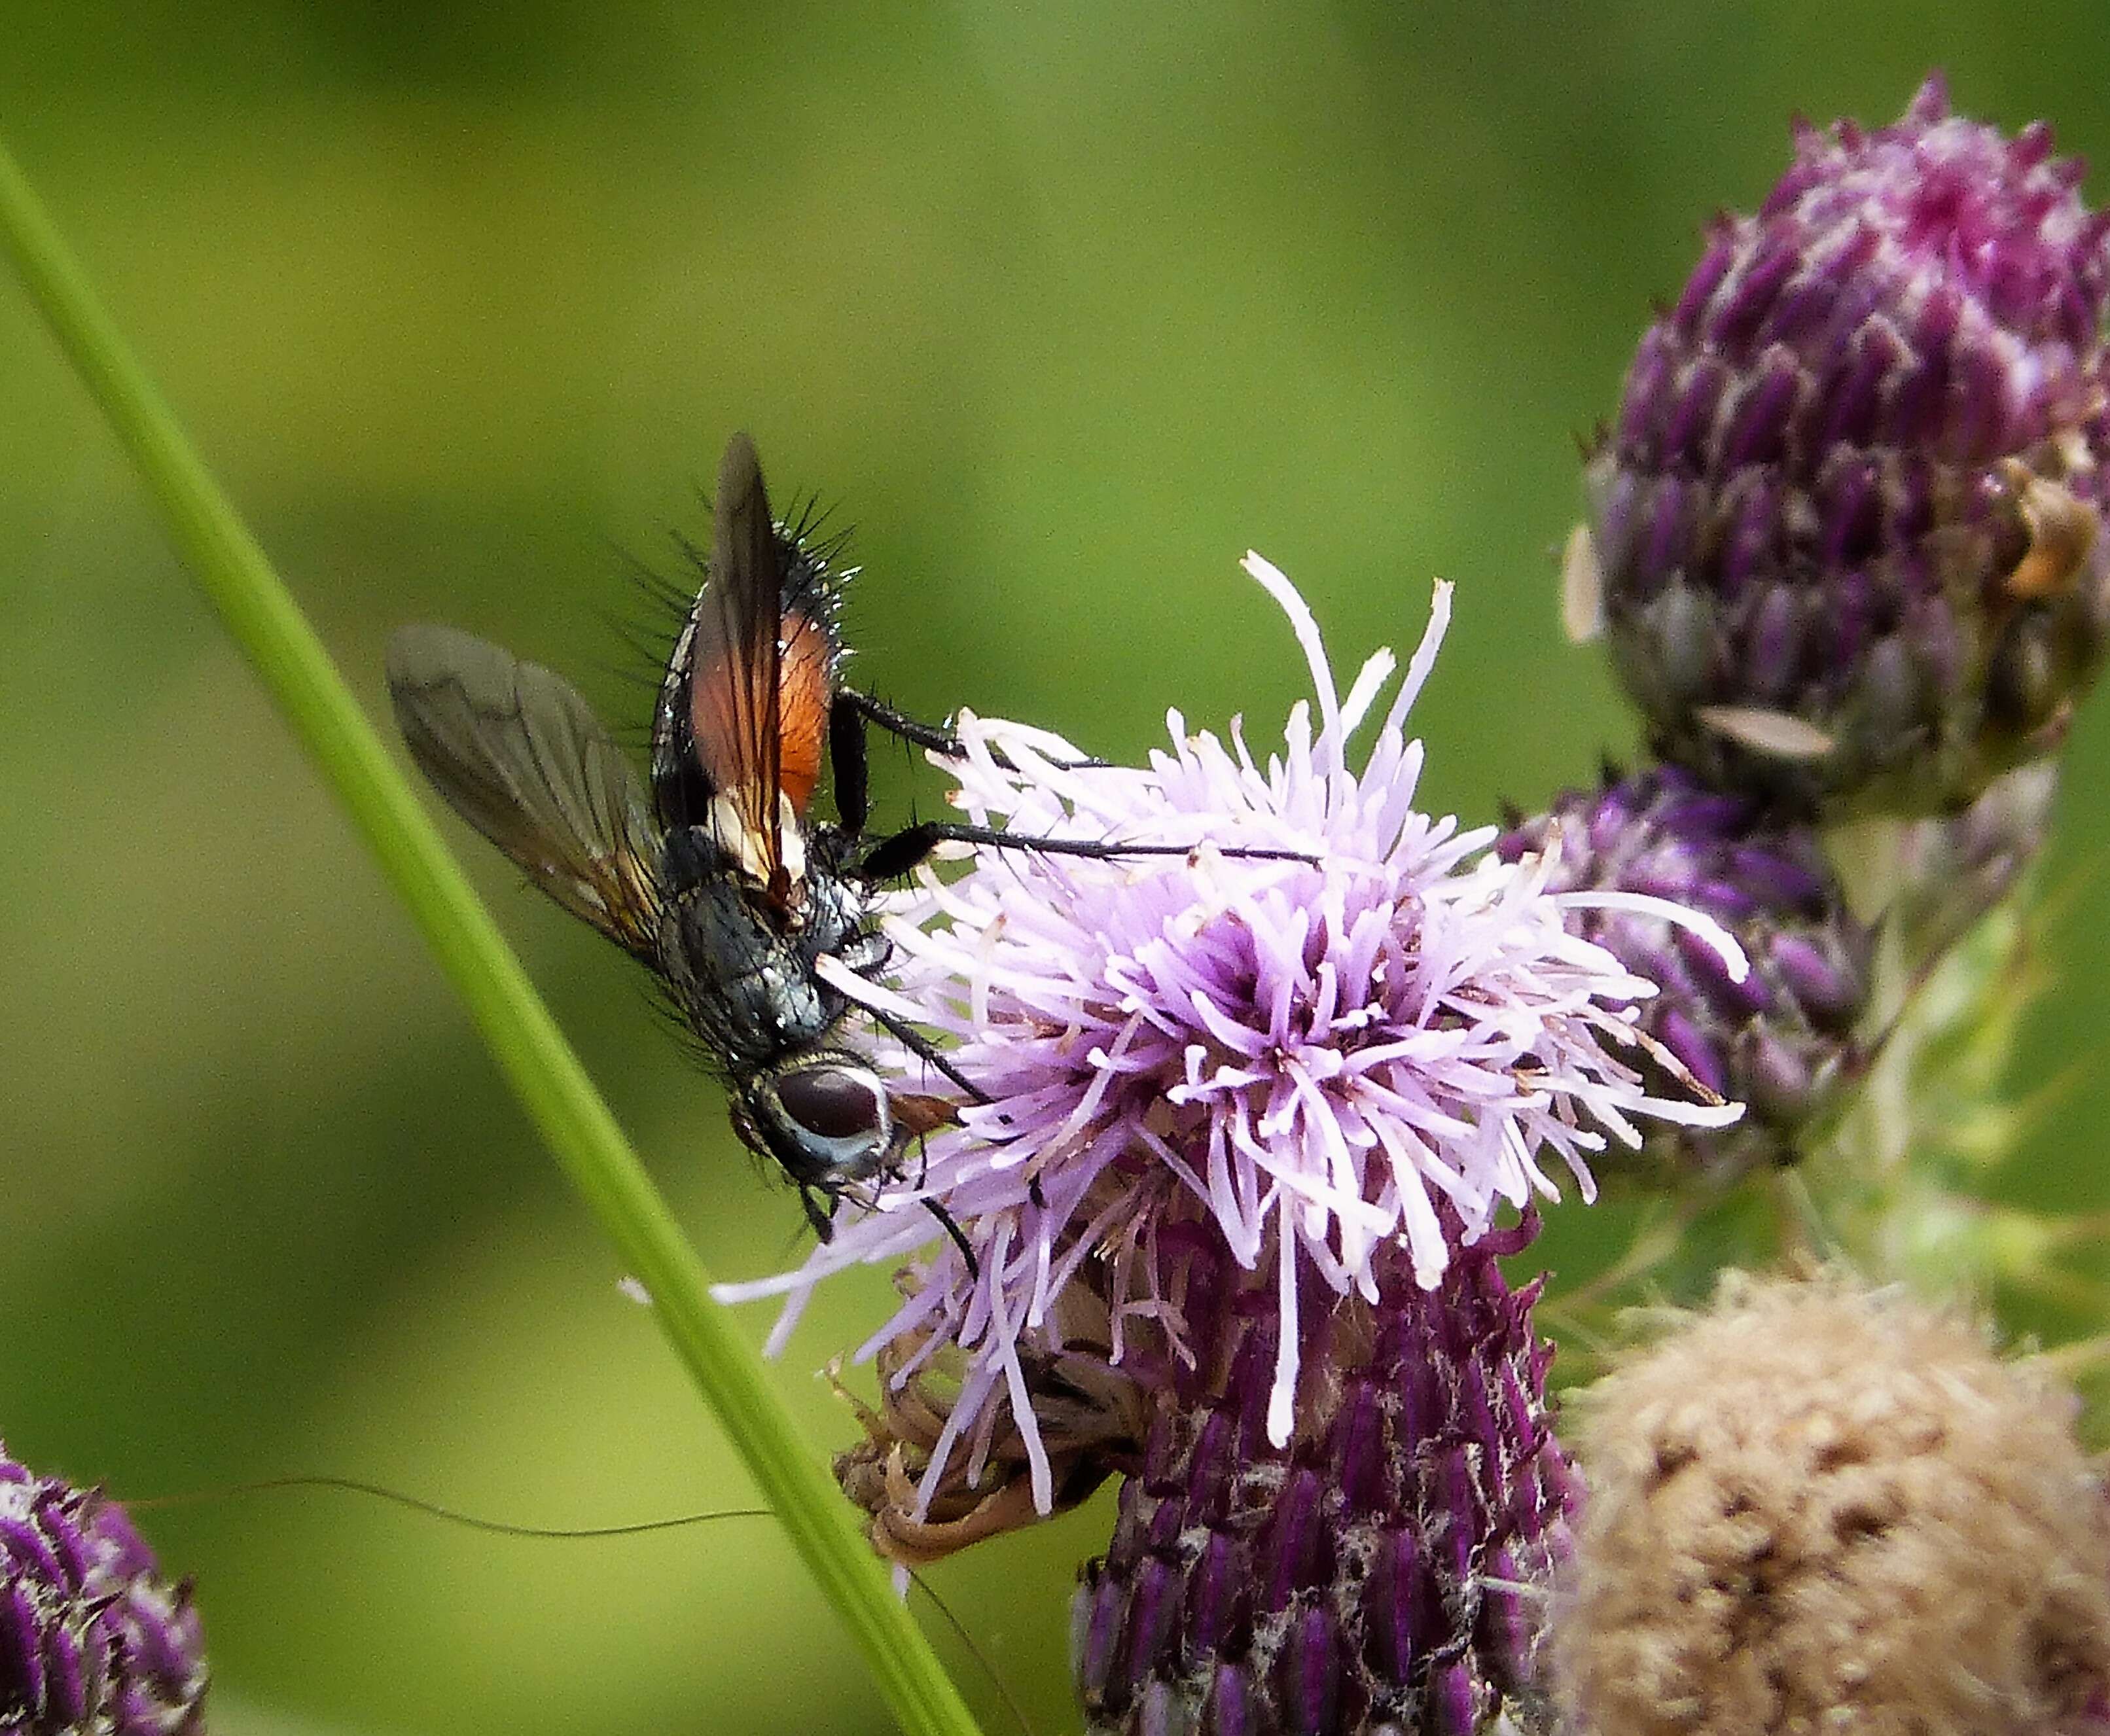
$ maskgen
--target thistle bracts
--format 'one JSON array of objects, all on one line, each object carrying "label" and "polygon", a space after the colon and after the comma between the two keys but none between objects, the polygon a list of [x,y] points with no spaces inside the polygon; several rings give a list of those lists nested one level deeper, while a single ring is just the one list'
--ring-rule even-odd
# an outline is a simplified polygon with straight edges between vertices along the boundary
[{"label": "thistle bracts", "polygon": [[[1853,917],[1812,828],[1772,816],[1755,798],[1710,791],[1683,768],[1661,766],[1627,778],[1610,774],[1600,790],[1564,792],[1546,814],[1511,829],[1496,846],[1505,861],[1542,854],[1553,891],[1602,889],[1650,894],[1707,914],[1736,936],[1751,968],[1740,980],[1722,968],[1720,955],[1645,909],[1580,909],[1573,918],[1578,934],[1603,947],[1659,992],[1641,1004],[1640,1027],[1673,1064],[1647,1062],[1669,1090],[1676,1069],[1747,1109],[1742,1120],[1725,1128],[1654,1127],[1641,1155],[1648,1173],[1716,1182],[1795,1159],[1797,1141],[1859,1073],[1865,1057],[1854,1033],[1868,1000],[1872,934]],[[1634,1154],[1608,1151],[1596,1165],[1603,1180],[1637,1169]]]},{"label": "thistle bracts", "polygon": [[2049,834],[2059,767],[2047,762],[2007,775],[1961,816],[1896,825],[1858,825],[1834,834],[1832,853],[1852,884],[1887,888],[1863,1028],[1871,1033],[1869,1067],[1843,1109],[1808,1146],[1805,1175],[1832,1246],[1868,1276],[1901,1280],[1931,1297],[2072,1296],[2077,1262],[2097,1241],[2091,1217],[2056,1199],[2026,1204],[2035,1190],[2020,1172],[2036,1155],[2024,1135],[2035,1110],[2013,1078],[2022,1030],[2051,974],[2046,915],[2030,872]]},{"label": "thistle bracts", "polygon": [[0,1452],[0,1729],[12,1736],[201,1736],[206,1679],[201,1627],[187,1583],[172,1585],[161,1579],[156,1562],[120,1507],[100,1494],[32,1473]]},{"label": "thistle bracts", "polygon": [[1546,1715],[1534,1684],[1550,1575],[1565,1550],[1573,1481],[1548,1427],[1543,1399],[1549,1352],[1530,1329],[1536,1286],[1511,1291],[1494,1259],[1523,1245],[1528,1232],[1496,1232],[1458,1252],[1438,1291],[1419,1289],[1395,1248],[1373,1304],[1354,1300],[1306,1322],[1294,1436],[1277,1447],[1266,1431],[1279,1319],[1222,1252],[1197,1251],[1186,1274],[1186,1313],[1203,1354],[1160,1395],[1142,1471],[1125,1484],[1108,1553],[1086,1568],[1073,1610],[1073,1662],[1088,1729],[1098,1736],[1207,1736],[1385,1732],[1466,1736],[1501,1712],[1519,1729],[1542,1729]]},{"label": "thistle bracts", "polygon": [[1620,407],[1588,467],[1591,522],[1571,545],[1566,575],[1571,631],[1604,630],[1619,676],[1645,716],[1653,747],[1719,788],[1759,789],[1799,805],[1934,813],[1962,805],[2000,772],[2053,749],[2102,662],[2110,628],[2110,540],[2099,536],[2110,438],[2100,322],[2109,285],[2103,216],[2090,214],[2075,191],[2080,165],[2053,159],[2049,129],[2034,126],[2014,138],[1949,115],[1939,80],[1930,80],[1895,126],[1800,130],[1796,160],[1754,217],[1722,217],[1686,290],[1641,339]]}]

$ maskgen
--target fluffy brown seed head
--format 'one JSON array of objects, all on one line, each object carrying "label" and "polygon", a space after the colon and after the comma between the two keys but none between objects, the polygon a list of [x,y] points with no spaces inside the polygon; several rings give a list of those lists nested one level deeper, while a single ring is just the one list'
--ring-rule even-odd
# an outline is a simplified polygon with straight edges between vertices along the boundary
[{"label": "fluffy brown seed head", "polygon": [[1730,1281],[1714,1309],[1600,1383],[1584,1404],[1578,1440],[1592,1499],[1555,1621],[1556,1674],[1573,1729],[1597,1736],[2019,1736],[2096,1729],[2110,1713],[2110,1505],[2073,1438],[2072,1398],[1994,1357],[1978,1331],[1895,1294],[1869,1294],[1830,1277],[1807,1281]]}]

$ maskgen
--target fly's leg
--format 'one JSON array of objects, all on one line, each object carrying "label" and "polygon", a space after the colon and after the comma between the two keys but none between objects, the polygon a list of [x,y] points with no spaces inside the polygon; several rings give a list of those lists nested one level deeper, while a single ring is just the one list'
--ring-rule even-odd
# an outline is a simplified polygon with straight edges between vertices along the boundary
[{"label": "fly's leg", "polygon": [[[823,1245],[831,1242],[835,1234],[832,1219],[834,1197],[826,1190],[804,1184],[799,1188],[803,1209],[818,1240]],[[933,1216],[961,1254],[971,1282],[980,1281],[979,1262],[961,1226],[940,1200],[926,1198],[921,1202]]]},{"label": "fly's leg", "polygon": [[986,1104],[993,1101],[980,1087],[958,1069],[943,1051],[908,1022],[884,1010],[862,1005],[860,1009],[921,1060],[944,1076],[976,1103]]},{"label": "fly's leg", "polygon": [[935,1218],[961,1254],[967,1268],[971,1282],[978,1282],[980,1275],[978,1260],[962,1227],[944,1205],[935,1199],[927,1198],[921,1202]]},{"label": "fly's leg", "polygon": [[829,748],[835,807],[842,830],[853,840],[862,833],[869,812],[868,757],[864,714],[858,707],[859,696],[844,689],[837,692],[831,703],[829,719]]},{"label": "fly's leg", "polygon": [[[956,822],[923,821],[879,841],[858,862],[856,872],[870,881],[899,879],[927,858],[940,843],[951,842],[1111,861],[1143,857],[1184,857],[1192,854],[1201,845],[1131,843],[1112,841],[1036,836]],[[1229,859],[1293,861],[1315,867],[1319,859],[1306,852],[1233,846],[1222,848],[1218,853]]]},{"label": "fly's leg", "polygon": [[963,749],[958,738],[943,726],[928,724],[900,712],[872,695],[847,688],[837,690],[835,706],[847,708],[863,720],[910,744],[950,758],[962,757]]},{"label": "fly's leg", "polygon": [[[865,720],[901,739],[947,758],[963,758],[965,749],[957,736],[941,726],[930,725],[905,714],[874,696],[849,689],[838,690],[835,703],[850,708]],[[1093,757],[1057,762],[1060,770],[1103,768],[1108,762]],[[994,754],[996,763],[1005,771],[1017,770],[1004,756]]]},{"label": "fly's leg", "polygon": [[833,1241],[834,1232],[832,1219],[834,1199],[826,1191],[806,1184],[799,1184],[799,1191],[804,1212],[819,1242],[826,1245]]}]

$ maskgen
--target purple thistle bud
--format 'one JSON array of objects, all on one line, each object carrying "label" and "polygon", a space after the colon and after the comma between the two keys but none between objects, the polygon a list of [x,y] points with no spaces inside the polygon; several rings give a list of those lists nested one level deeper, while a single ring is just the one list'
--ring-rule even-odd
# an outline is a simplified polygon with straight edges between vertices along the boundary
[{"label": "purple thistle bud", "polygon": [[1641,1028],[1711,1089],[1747,1105],[1746,1118],[1726,1129],[1655,1128],[1644,1152],[1681,1174],[1724,1182],[1755,1168],[1791,1161],[1798,1137],[1860,1071],[1864,1058],[1853,1033],[1869,995],[1874,935],[1854,919],[1812,828],[1769,815],[1755,798],[1709,792],[1682,767],[1666,766],[1609,780],[1600,791],[1565,791],[1546,813],[1508,832],[1496,847],[1506,861],[1543,855],[1554,889],[1608,888],[1649,893],[1707,913],[1736,935],[1752,968],[1741,980],[1730,978],[1713,949],[1691,947],[1684,934],[1642,910],[1586,910],[1578,915],[1579,932],[1659,985],[1659,994],[1641,1008]]},{"label": "purple thistle bud", "polygon": [[201,1625],[187,1581],[171,1585],[161,1578],[156,1562],[120,1507],[96,1490],[79,1490],[57,1479],[36,1476],[0,1451],[0,1729],[29,1736],[199,1736],[207,1676]]},{"label": "purple thistle bud", "polygon": [[[1404,730],[1448,618],[1448,589],[1388,707],[1396,663],[1382,651],[1340,692],[1311,614],[1284,576],[1252,555],[1246,566],[1287,613],[1309,661],[1317,703],[1293,712],[1280,755],[1257,762],[1235,725],[1228,744],[1171,717],[1172,744],[1143,769],[1096,765],[1044,732],[962,716],[957,801],[973,821],[1031,837],[1177,848],[1169,854],[1084,857],[1031,848],[979,848],[967,874],[899,893],[885,929],[896,952],[890,986],[831,970],[844,992],[953,1040],[949,1061],[985,1096],[840,1219],[799,1272],[717,1291],[723,1300],[788,1295],[776,1344],[821,1279],[858,1263],[899,1267],[903,1304],[858,1352],[881,1363],[883,1395],[844,1472],[890,1553],[914,1559],[1058,1508],[1140,1451],[1143,1417],[1170,1391],[1202,1403],[1227,1309],[1266,1331],[1247,1338],[1266,1371],[1239,1381],[1241,1440],[1287,1449],[1297,1434],[1306,1350],[1342,1313],[1414,1309],[1511,1206],[1555,1193],[1555,1164],[1590,1195],[1589,1164],[1613,1142],[1640,1145],[1639,1119],[1724,1128],[1741,1113],[1671,1063],[1645,1083],[1650,1049],[1635,1028],[1654,984],[1573,929],[1578,911],[1644,911],[1694,940],[1732,983],[1747,970],[1733,938],[1704,912],[1631,889],[1551,891],[1546,865],[1501,861],[1493,827],[1465,832],[1413,807],[1423,750]],[[1515,1404],[1491,1363],[1484,1391],[1424,1395],[1424,1413],[1469,1401],[1501,1415]],[[879,1045],[876,1057],[917,1092],[934,1083],[915,1055]],[[1331,1641],[1314,1624],[1294,1655],[1315,1658]],[[973,1251],[935,1236],[935,1202]],[[1350,740],[1375,719],[1369,752],[1351,762]],[[1478,1477],[1471,1452],[1442,1474]]]},{"label": "purple thistle bud", "polygon": [[[1161,1394],[1141,1471],[1124,1485],[1112,1545],[1084,1574],[1073,1608],[1073,1663],[1080,1700],[1093,1736],[1157,1736],[1157,1733],[1413,1731],[1468,1736],[1501,1710],[1525,1729],[1546,1723],[1534,1680],[1552,1569],[1564,1555],[1574,1481],[1547,1426],[1543,1390],[1550,1353],[1530,1330],[1534,1287],[1510,1291],[1494,1259],[1529,1241],[1530,1228],[1489,1236],[1456,1256],[1440,1291],[1422,1291],[1405,1271],[1380,1280],[1381,1301],[1350,1304],[1305,1323],[1304,1393],[1293,1440],[1276,1446],[1265,1432],[1278,1318],[1269,1309],[1234,1305],[1221,1311],[1192,1375]],[[1192,1256],[1220,1268],[1189,1281],[1236,1289],[1240,1276],[1220,1250]],[[1406,1264],[1397,1247],[1380,1264]]]},{"label": "purple thistle bud", "polygon": [[1564,618],[1578,638],[1605,632],[1619,678],[1646,717],[1655,748],[1719,788],[1759,789],[1799,802],[1931,813],[1962,805],[2000,772],[2053,750],[2100,667],[2110,627],[2110,540],[2098,536],[2110,482],[2110,376],[2099,327],[2110,285],[2110,217],[2090,213],[2076,191],[2080,165],[2049,158],[2049,131],[2034,126],[2017,138],[1949,114],[1940,80],[1931,78],[1895,126],[1798,129],[1795,160],[1754,217],[1722,216],[1685,293],[1646,333],[1628,377],[1619,414],[1588,466],[1591,522],[1572,538],[1564,567]]}]

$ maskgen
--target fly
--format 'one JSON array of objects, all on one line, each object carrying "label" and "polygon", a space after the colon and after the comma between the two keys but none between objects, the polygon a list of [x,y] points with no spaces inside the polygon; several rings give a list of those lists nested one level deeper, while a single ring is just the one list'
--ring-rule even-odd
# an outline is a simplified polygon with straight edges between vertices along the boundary
[{"label": "fly", "polygon": [[[735,435],[720,463],[705,577],[674,648],[652,721],[649,787],[575,688],[548,670],[446,626],[406,626],[391,639],[387,674],[396,721],[414,760],[441,797],[559,904],[636,957],[659,979],[727,1086],[734,1126],[744,1142],[785,1170],[819,1239],[830,1240],[835,1205],[897,1173],[910,1143],[954,1119],[959,1101],[890,1086],[844,1039],[853,1012],[863,1011],[972,1101],[985,1098],[921,1032],[884,1010],[854,1002],[819,970],[824,958],[868,979],[883,969],[890,950],[876,923],[877,893],[948,839],[1099,857],[1187,853],[1187,847],[1031,837],[930,821],[867,843],[867,726],[872,723],[926,748],[958,753],[953,739],[844,685],[836,581],[823,560],[773,518],[752,441]],[[812,801],[824,769],[831,774],[835,821],[815,817]],[[961,1230],[935,1200],[926,1203],[973,1265]],[[1226,854],[1310,861],[1291,852],[1230,849]]]}]

